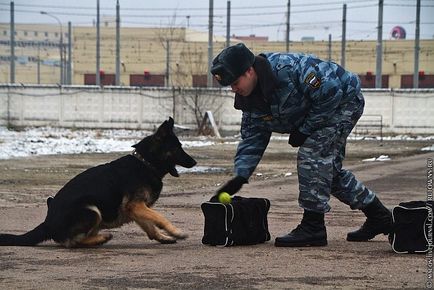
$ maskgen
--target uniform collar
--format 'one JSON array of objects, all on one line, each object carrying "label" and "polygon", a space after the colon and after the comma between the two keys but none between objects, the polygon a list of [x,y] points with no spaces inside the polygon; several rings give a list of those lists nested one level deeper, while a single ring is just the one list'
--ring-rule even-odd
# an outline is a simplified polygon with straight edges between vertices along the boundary
[{"label": "uniform collar", "polygon": [[261,90],[264,97],[268,99],[278,86],[278,80],[272,70],[271,65],[264,54],[261,54],[257,56],[256,55],[255,60],[254,67],[257,73],[258,77],[258,85],[260,85]]},{"label": "uniform collar", "polygon": [[268,113],[269,109],[270,111],[269,105],[271,102],[272,95],[278,85],[278,79],[274,74],[272,70],[271,66],[265,55],[261,54],[255,57],[255,61],[253,65],[258,78],[257,84],[255,88],[249,96],[242,96],[238,94],[235,95],[235,103],[234,105],[235,109],[246,111],[257,110]]}]

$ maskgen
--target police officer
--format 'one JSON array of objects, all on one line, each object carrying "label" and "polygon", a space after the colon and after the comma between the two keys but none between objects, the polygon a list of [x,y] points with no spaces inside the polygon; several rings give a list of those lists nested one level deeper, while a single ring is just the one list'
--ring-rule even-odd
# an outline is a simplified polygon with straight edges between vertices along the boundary
[{"label": "police officer", "polygon": [[361,228],[347,235],[347,241],[366,241],[381,233],[388,234],[391,229],[391,213],[380,201],[372,191],[367,188],[349,171],[342,168],[345,153],[346,139],[363,112],[364,100],[357,75],[347,71],[334,62],[324,61],[311,55],[291,53],[266,53],[255,56],[244,44],[239,43],[225,49],[214,58],[212,65],[211,72],[219,83],[224,86],[230,86],[235,94],[235,109],[242,110],[241,131],[241,140],[238,146],[234,162],[234,170],[235,176],[219,189],[216,193],[227,192],[233,196],[246,183],[261,159],[270,139],[272,132],[289,133],[289,144],[298,148],[297,165],[299,185],[299,205],[305,210],[300,224],[289,233],[275,239],[275,246],[285,247],[322,246],[327,245],[327,236],[324,221],[324,214],[330,210],[329,202],[330,193],[353,209],[359,209],[368,217]]}]

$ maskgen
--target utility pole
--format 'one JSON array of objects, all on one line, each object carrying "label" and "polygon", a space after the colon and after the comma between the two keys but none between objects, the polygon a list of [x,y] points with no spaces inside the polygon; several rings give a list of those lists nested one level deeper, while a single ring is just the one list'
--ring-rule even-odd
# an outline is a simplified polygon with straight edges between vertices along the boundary
[{"label": "utility pole", "polygon": [[64,54],[63,35],[63,30],[61,20],[56,16],[52,14],[45,11],[40,11],[40,14],[49,16],[56,20],[59,26],[60,38],[59,47],[60,67],[60,79],[59,81],[60,85],[63,85],[65,80],[64,71]]},{"label": "utility pole", "polygon": [[170,73],[170,40],[168,39],[166,39],[166,76],[165,74],[166,82],[166,87],[169,87],[170,85],[170,77],[169,79]]},{"label": "utility pole", "polygon": [[342,27],[342,32],[341,51],[341,65],[344,69],[345,68],[346,52],[346,12],[347,8],[346,4],[343,4],[343,8]]},{"label": "utility pole", "polygon": [[231,5],[231,1],[227,1],[227,17],[226,34],[226,47],[229,47],[230,45],[230,23]]},{"label": "utility pole", "polygon": [[421,1],[417,0],[416,15],[416,19],[415,38],[414,59],[414,67],[413,84],[413,88],[418,88],[419,86],[419,65],[420,39],[420,15]]},{"label": "utility pole", "polygon": [[383,19],[383,8],[384,0],[379,0],[378,24],[377,42],[376,47],[376,72],[375,87],[378,88],[382,88],[382,41]]},{"label": "utility pole", "polygon": [[62,84],[67,84],[67,56],[66,47],[66,43],[62,43],[62,62],[63,60],[62,67],[63,67],[62,72]]},{"label": "utility pole", "polygon": [[286,25],[286,51],[289,52],[290,34],[290,0],[288,0],[287,5]]},{"label": "utility pole", "polygon": [[11,48],[10,63],[10,81],[11,83],[15,83],[15,30],[14,11],[14,3],[15,2],[11,1],[10,6],[10,22],[11,20],[10,27],[10,41],[11,45],[10,50]]},{"label": "utility pole", "polygon": [[39,40],[38,42],[38,51],[37,66],[37,84],[40,84],[41,83],[40,78],[40,44],[41,44]]},{"label": "utility pole", "polygon": [[99,0],[97,0],[97,13],[96,32],[96,74],[95,79],[96,85],[100,86],[101,85],[100,74],[100,4]]},{"label": "utility pole", "polygon": [[68,51],[67,70],[67,75],[66,79],[67,79],[66,83],[69,85],[73,84],[72,83],[72,25],[70,21],[68,23]]},{"label": "utility pole", "polygon": [[209,20],[208,47],[208,61],[207,82],[207,87],[212,87],[213,82],[211,73],[211,69],[213,56],[213,0],[209,0]]},{"label": "utility pole", "polygon": [[[63,85],[64,83],[64,53],[63,36],[63,30],[62,25],[60,21],[61,20],[57,18],[59,17],[54,17],[58,19],[60,27],[60,85]],[[53,14],[52,16],[54,16]]]},{"label": "utility pole", "polygon": [[332,34],[329,34],[328,41],[328,61],[331,61],[332,59]]},{"label": "utility pole", "polygon": [[118,86],[120,85],[120,9],[119,0],[117,0],[116,7],[116,68],[115,85]]}]

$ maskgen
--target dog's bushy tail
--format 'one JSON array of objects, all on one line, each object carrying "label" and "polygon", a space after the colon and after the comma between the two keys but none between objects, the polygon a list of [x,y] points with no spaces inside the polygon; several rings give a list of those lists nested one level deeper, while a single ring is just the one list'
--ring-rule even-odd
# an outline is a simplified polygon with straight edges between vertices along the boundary
[{"label": "dog's bushy tail", "polygon": [[21,235],[5,234],[0,234],[0,246],[33,246],[50,239],[50,235],[49,234],[46,226],[44,222],[43,222],[34,229],[26,233]]}]

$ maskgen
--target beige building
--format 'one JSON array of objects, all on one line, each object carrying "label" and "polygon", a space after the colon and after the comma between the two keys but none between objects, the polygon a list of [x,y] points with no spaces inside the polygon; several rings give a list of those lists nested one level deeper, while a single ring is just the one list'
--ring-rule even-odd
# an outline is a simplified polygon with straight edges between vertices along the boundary
[{"label": "beige building", "polygon": [[[131,85],[131,75],[147,77],[151,79],[158,76],[164,80],[167,68],[169,72],[168,85],[188,87],[207,73],[208,46],[208,34],[182,28],[173,29],[165,28],[125,28],[121,29],[121,85]],[[27,83],[52,83],[59,83],[60,77],[59,61],[60,57],[59,46],[59,25],[46,25],[16,24],[16,82]],[[393,88],[405,87],[404,75],[413,75],[414,63],[414,40],[385,40],[383,44],[383,85]],[[96,27],[73,27],[72,38],[72,84],[85,84],[85,74],[95,75],[96,59]],[[347,41],[346,50],[346,68],[359,74],[366,87],[375,82],[376,56],[376,41]],[[100,66],[107,81],[115,72],[115,59],[116,55],[115,28],[103,25],[101,29],[101,53]],[[420,84],[434,87],[434,40],[420,40]],[[10,82],[10,25],[3,23],[0,27],[0,83]],[[328,41],[318,42],[291,42],[290,51],[312,53],[324,59],[328,58]],[[243,41],[255,53],[266,51],[285,51],[285,43],[279,42],[258,41],[253,39]],[[341,62],[341,41],[333,41],[331,47],[331,59],[337,63]],[[224,47],[226,41],[224,37],[215,37],[214,42],[214,56]],[[68,42],[67,27],[63,26],[64,44]],[[240,42],[232,38],[231,43]]]}]

